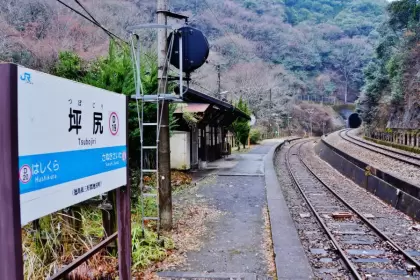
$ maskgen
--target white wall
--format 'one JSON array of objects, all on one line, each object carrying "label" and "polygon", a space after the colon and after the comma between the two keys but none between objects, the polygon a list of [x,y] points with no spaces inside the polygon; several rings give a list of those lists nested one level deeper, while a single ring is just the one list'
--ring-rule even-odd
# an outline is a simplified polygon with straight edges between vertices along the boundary
[{"label": "white wall", "polygon": [[171,169],[183,170],[187,170],[191,168],[190,159],[190,133],[182,131],[174,131],[172,137],[170,138],[171,156]]}]

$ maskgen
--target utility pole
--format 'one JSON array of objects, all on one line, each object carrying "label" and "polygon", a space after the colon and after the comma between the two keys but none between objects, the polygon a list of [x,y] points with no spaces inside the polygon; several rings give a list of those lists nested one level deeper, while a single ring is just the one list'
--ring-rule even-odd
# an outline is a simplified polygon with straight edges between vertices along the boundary
[{"label": "utility pole", "polygon": [[220,65],[217,65],[218,79],[218,91],[217,95],[219,99],[223,98],[221,96],[221,70]]},{"label": "utility pole", "polygon": [[313,130],[312,119],[312,115],[313,111],[311,111],[310,116],[310,125],[311,137],[313,137]]},{"label": "utility pole", "polygon": [[312,114],[314,113],[314,109],[309,109],[311,110],[308,110],[309,115],[310,129],[310,137],[314,136],[313,135],[312,122]]},{"label": "utility pole", "polygon": [[[272,116],[272,90],[270,87],[269,92],[269,113],[270,117],[269,118],[273,117]],[[270,128],[270,132],[272,133],[271,129],[271,125]],[[269,122],[270,124],[270,119]]]},{"label": "utility pole", "polygon": [[[158,166],[159,182],[159,207],[160,225],[163,230],[170,230],[172,227],[172,196],[171,183],[170,160],[170,145],[169,122],[169,101],[160,101],[161,119],[158,148],[158,152],[159,162]],[[167,72],[166,61],[165,61],[167,53],[167,29],[159,27],[157,36],[158,52],[158,82],[159,84],[158,93],[163,94],[167,94]],[[157,0],[157,23],[161,25],[167,25],[167,13],[169,5],[169,0]]]}]

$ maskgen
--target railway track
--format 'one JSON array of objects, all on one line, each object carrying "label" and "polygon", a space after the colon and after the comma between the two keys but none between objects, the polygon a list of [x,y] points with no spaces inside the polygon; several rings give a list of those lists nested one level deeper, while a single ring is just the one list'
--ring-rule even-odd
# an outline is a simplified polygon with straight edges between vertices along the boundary
[{"label": "railway track", "polygon": [[374,144],[368,143],[359,139],[348,134],[349,130],[344,130],[339,132],[339,136],[344,140],[348,142],[363,148],[371,151],[388,157],[401,162],[420,168],[420,157],[415,156],[400,152],[385,148],[386,147],[381,147]]},{"label": "railway track", "polygon": [[354,279],[420,279],[420,262],[400,247],[383,232],[376,227],[364,216],[356,210],[340,196],[308,167],[302,159],[300,153],[301,146],[310,141],[293,143],[286,154],[286,165],[290,176],[316,218],[326,233]]}]

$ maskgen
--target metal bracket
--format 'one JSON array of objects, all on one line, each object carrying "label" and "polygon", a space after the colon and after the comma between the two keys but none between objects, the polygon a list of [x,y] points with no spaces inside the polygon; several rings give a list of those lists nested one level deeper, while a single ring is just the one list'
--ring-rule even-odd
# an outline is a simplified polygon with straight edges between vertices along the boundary
[{"label": "metal bracket", "polygon": [[136,95],[132,95],[131,98],[134,99],[138,100],[142,100],[145,102],[149,102],[164,101],[162,100],[173,102],[184,102],[184,101],[180,96],[171,94],[161,94],[157,95],[139,95],[141,96]]},{"label": "metal bracket", "polygon": [[[179,77],[175,76],[169,76],[168,79],[168,81],[176,81],[180,79]],[[183,77],[183,80],[186,81],[190,81],[193,80],[189,77]]]},{"label": "metal bracket", "polygon": [[178,19],[183,19],[187,21],[189,17],[187,16],[172,12],[168,10],[157,10],[156,12],[157,14],[162,13],[169,17],[175,18]]},{"label": "metal bracket", "polygon": [[141,29],[155,28],[158,29],[168,29],[172,30],[174,29],[172,25],[154,24],[138,24],[140,25],[129,26],[127,29],[127,31],[132,33],[136,30]]}]

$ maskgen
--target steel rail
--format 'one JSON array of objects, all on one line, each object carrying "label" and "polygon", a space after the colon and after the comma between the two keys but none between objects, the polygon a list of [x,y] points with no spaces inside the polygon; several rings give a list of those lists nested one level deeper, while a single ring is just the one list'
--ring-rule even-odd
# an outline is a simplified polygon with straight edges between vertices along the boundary
[{"label": "steel rail", "polygon": [[[298,144],[302,145],[312,140],[302,142],[298,142],[291,145],[287,153],[286,158],[286,163],[287,169],[295,184],[308,205],[315,216],[332,242],[335,248],[339,253],[346,264],[355,278],[359,280],[365,279],[358,273],[357,269],[346,255],[344,251],[341,248],[338,242],[333,235],[318,213],[315,209],[313,205],[308,198],[301,187],[297,179],[293,173],[290,164],[289,159],[291,148]],[[299,153],[298,155],[300,160]]]},{"label": "steel rail", "polygon": [[409,261],[420,271],[420,263],[403,250],[399,245],[391,239],[371,222],[358,211],[350,204],[321,179],[313,172],[303,160],[300,153],[300,149],[302,145],[307,142],[305,142],[298,148],[298,157],[301,162],[306,168],[309,172],[311,174],[339,200],[345,205],[353,212],[366,224],[377,234],[383,239],[389,243],[396,251],[400,253]]},{"label": "steel rail", "polygon": [[[413,162],[409,160],[403,159],[399,157],[391,155],[391,154],[379,151],[369,147],[366,146],[368,145],[363,145],[356,142],[348,139],[343,136],[342,133],[345,132],[346,136],[350,138],[347,134],[348,132],[348,130],[344,130],[346,131],[341,131],[339,132],[339,136],[344,140],[348,142],[363,148],[374,152],[388,157],[398,161],[403,162],[416,167],[420,168],[420,164]],[[377,149],[382,149],[382,148],[377,147]],[[388,151],[387,149],[384,149],[382,150]],[[406,155],[404,155],[407,157],[410,157]],[[396,152],[391,152],[394,153]]]},{"label": "steel rail", "polygon": [[357,138],[347,133],[351,130],[349,130],[345,133],[347,137],[351,138],[351,139],[367,145],[370,146],[380,149],[396,154],[410,158],[416,160],[420,161],[420,156],[416,156],[405,153],[401,151],[396,151],[388,148],[384,146],[382,146],[378,144],[370,143],[370,141],[365,141]]}]

